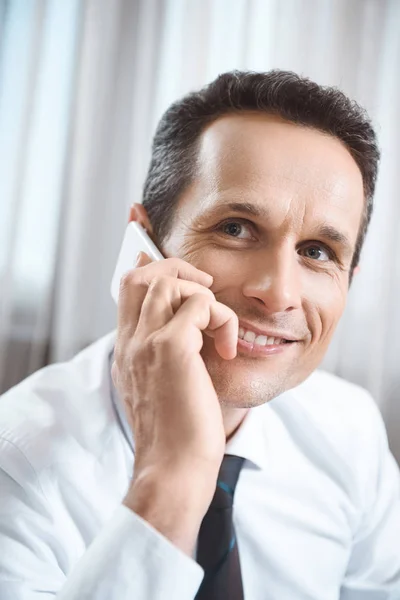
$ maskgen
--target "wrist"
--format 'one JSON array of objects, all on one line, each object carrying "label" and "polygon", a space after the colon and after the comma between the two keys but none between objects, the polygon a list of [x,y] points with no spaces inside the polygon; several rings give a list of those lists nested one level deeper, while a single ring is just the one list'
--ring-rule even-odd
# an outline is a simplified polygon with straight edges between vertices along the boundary
[{"label": "wrist", "polygon": [[155,469],[145,468],[139,473],[135,473],[124,502],[134,502],[136,506],[150,500],[161,505],[166,503],[171,510],[184,511],[194,517],[198,515],[202,519],[215,492],[216,477],[199,474],[195,469],[177,471],[170,469]]},{"label": "wrist", "polygon": [[179,548],[190,556],[194,548],[202,520],[212,499],[213,490],[215,490],[215,482],[203,481],[197,477],[190,476],[186,473],[158,474],[146,472],[135,476],[123,501],[126,506],[146,521]]}]

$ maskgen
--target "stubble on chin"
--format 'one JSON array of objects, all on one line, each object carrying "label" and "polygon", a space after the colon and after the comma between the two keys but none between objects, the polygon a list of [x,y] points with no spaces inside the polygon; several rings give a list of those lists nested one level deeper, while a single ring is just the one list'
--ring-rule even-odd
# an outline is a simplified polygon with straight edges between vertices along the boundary
[{"label": "stubble on chin", "polygon": [[220,404],[224,407],[241,408],[252,408],[268,402],[288,389],[286,378],[278,373],[277,374],[252,376],[250,372],[248,377],[240,377],[240,371],[243,371],[243,365],[234,373],[236,359],[222,363],[218,362],[207,356],[202,356],[216,391]]}]

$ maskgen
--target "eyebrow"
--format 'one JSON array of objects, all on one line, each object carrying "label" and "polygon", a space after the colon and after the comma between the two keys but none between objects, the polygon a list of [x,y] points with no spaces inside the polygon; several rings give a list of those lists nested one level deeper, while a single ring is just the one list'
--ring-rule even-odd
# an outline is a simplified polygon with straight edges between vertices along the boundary
[{"label": "eyebrow", "polygon": [[233,211],[241,212],[254,215],[253,216],[268,218],[270,212],[265,208],[260,208],[256,205],[252,203],[248,202],[232,202],[234,203],[229,203],[221,205],[222,206]]},{"label": "eyebrow", "polygon": [[347,236],[335,228],[329,225],[324,225],[317,230],[317,235],[330,241],[337,244],[341,245],[346,253],[347,254],[352,256],[354,251],[353,245],[350,241]]},{"label": "eyebrow", "polygon": [[[354,251],[353,245],[352,244],[347,236],[331,225],[325,224],[315,230],[315,235],[325,239],[341,246],[346,254],[352,256]],[[268,219],[270,213],[266,207],[261,207],[249,202],[230,202],[232,203],[220,204],[219,208],[226,210],[230,210],[234,212],[239,212],[255,216],[256,217]]]}]

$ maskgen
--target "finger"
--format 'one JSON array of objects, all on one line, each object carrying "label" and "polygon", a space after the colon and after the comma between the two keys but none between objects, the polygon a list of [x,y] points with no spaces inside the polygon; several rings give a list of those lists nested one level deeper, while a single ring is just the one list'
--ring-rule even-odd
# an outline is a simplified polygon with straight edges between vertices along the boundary
[{"label": "finger", "polygon": [[209,289],[195,282],[178,279],[170,276],[164,276],[159,278],[153,279],[143,302],[136,331],[136,336],[140,339],[145,339],[150,335],[165,326],[173,317],[183,303],[190,297],[195,294],[201,294],[208,298],[211,302],[215,301],[215,296]]},{"label": "finger", "polygon": [[[119,294],[118,311],[118,326],[120,331],[125,330],[129,336],[135,332],[139,320],[141,309],[149,287],[153,279],[165,276],[170,276],[182,280],[192,281],[208,288],[212,285],[213,277],[180,259],[174,258],[166,259],[159,261],[152,261],[143,251],[139,259],[139,267],[129,270],[121,279]],[[141,266],[144,263],[148,263]]]},{"label": "finger", "polygon": [[[149,284],[151,279],[153,276],[163,274],[172,276],[177,278],[196,282],[207,287],[211,286],[213,282],[213,277],[209,274],[197,268],[184,260],[177,258],[169,258],[158,261],[153,261],[142,251],[139,258],[139,264],[136,264],[136,271],[141,278]],[[144,262],[147,258],[149,262]]]},{"label": "finger", "polygon": [[[150,264],[152,260],[144,251],[139,251],[134,262],[134,267],[123,275],[120,281],[117,317],[117,323],[119,335],[123,332],[128,336],[135,330],[140,312],[140,308],[147,292],[147,286],[140,285],[140,278],[134,278],[133,274],[136,268]],[[134,300],[131,298],[134,294]]]},{"label": "finger", "polygon": [[237,353],[238,325],[238,318],[232,309],[217,301],[213,301],[201,294],[194,294],[184,302],[170,321],[164,328],[164,334],[180,341],[195,352],[200,352],[203,344],[202,333],[209,334],[214,337],[216,350],[222,358],[229,360],[235,357]]}]

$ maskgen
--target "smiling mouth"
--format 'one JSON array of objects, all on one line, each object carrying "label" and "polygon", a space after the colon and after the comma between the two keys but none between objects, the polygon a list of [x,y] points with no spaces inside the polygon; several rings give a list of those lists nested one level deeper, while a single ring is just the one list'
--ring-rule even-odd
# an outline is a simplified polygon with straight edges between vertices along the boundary
[{"label": "smiling mouth", "polygon": [[270,346],[274,346],[274,347],[285,344],[290,344],[295,343],[295,340],[288,340],[283,338],[264,335],[256,333],[250,330],[246,330],[243,326],[239,328],[238,338],[243,341],[253,345],[263,347]]}]

